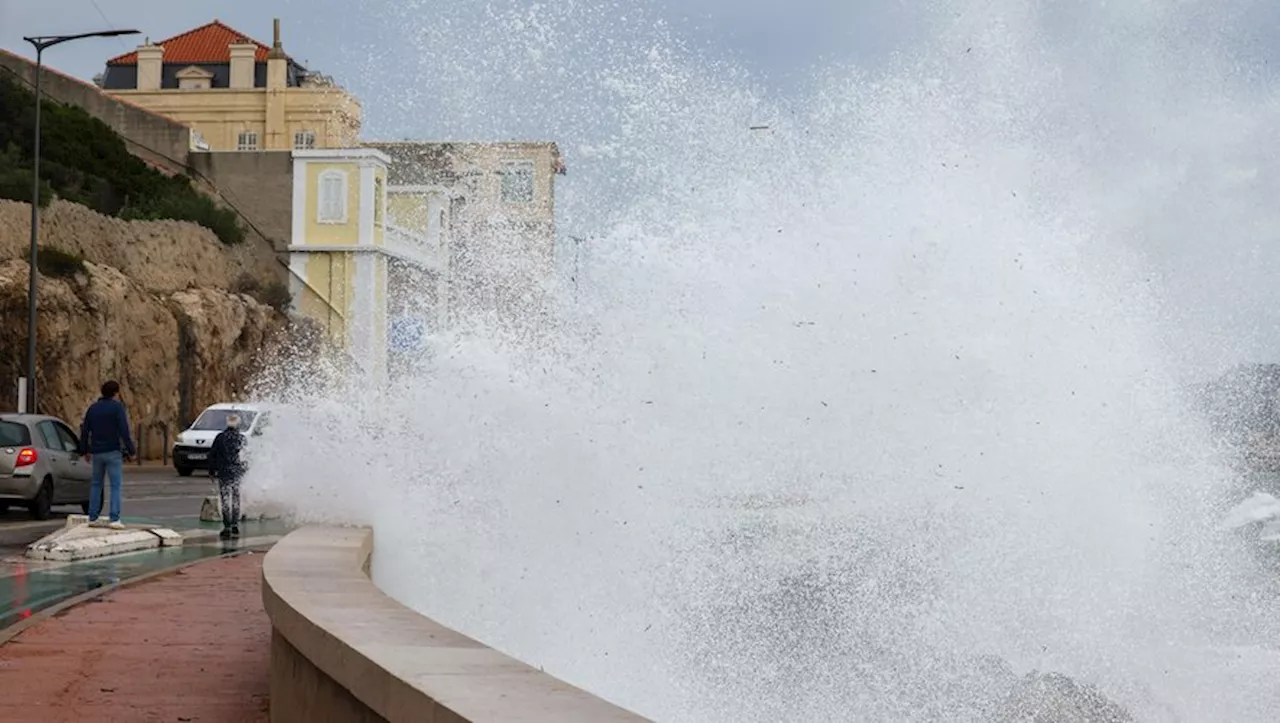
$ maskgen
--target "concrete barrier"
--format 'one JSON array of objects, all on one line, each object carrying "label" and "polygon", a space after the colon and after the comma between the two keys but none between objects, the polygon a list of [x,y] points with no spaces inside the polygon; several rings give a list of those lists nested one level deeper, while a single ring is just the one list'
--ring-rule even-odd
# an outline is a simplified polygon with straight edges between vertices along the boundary
[{"label": "concrete barrier", "polygon": [[262,598],[273,628],[271,659],[271,723],[345,723],[349,721],[401,723],[595,723],[647,721],[418,614],[384,595],[367,577],[374,534],[367,528],[306,527],[289,534],[267,554],[263,567]]}]

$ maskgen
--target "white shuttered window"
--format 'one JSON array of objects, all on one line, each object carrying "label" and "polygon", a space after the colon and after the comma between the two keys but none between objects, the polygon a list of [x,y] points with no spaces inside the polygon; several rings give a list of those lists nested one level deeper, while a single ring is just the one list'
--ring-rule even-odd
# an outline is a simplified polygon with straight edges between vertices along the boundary
[{"label": "white shuttered window", "polygon": [[330,170],[322,173],[319,178],[318,222],[322,223],[337,224],[347,223],[347,173],[340,171]]}]

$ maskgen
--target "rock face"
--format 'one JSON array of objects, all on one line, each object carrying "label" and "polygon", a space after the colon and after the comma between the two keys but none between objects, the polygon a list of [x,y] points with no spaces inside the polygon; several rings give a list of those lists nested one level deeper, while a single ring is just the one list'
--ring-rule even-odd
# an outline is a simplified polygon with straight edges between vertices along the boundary
[{"label": "rock face", "polygon": [[[116,268],[147,290],[158,293],[169,293],[196,286],[229,289],[236,278],[246,274],[265,282],[279,278],[280,268],[269,245],[249,241],[234,247],[227,247],[208,229],[192,223],[173,221],[127,221],[102,215],[84,206],[57,199],[41,212],[40,244],[76,254],[93,263]],[[29,253],[30,204],[0,200],[0,259],[27,258]]]},{"label": "rock face", "polygon": [[176,349],[178,365],[178,409],[180,419],[191,419],[213,400],[235,399],[243,395],[248,381],[257,370],[263,351],[276,342],[275,336],[281,330],[280,319],[274,311],[244,295],[230,294],[219,289],[195,288],[174,293],[167,298],[168,307],[177,325]]},{"label": "rock face", "polygon": [[[241,398],[254,372],[256,357],[275,343],[285,326],[285,317],[251,298],[228,290],[237,276],[273,271],[247,254],[225,249],[205,228],[178,222],[124,222],[72,204],[55,202],[42,227],[41,245],[85,256],[84,271],[56,278],[40,276],[38,290],[39,312],[37,326],[40,409],[76,425],[104,379],[118,379],[134,425],[145,430],[139,440],[145,458],[161,457],[165,429],[169,438],[209,404]],[[29,234],[29,219],[17,230],[15,210],[29,215],[28,205],[0,201],[0,365],[0,412],[16,408],[16,379],[25,374],[28,266],[24,249],[15,249],[14,237]]]}]

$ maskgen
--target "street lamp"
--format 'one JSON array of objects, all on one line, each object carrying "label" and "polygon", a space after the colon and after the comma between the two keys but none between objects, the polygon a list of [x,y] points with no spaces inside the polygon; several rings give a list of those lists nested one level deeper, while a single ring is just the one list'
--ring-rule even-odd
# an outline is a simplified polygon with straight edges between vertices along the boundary
[{"label": "street lamp", "polygon": [[33,190],[31,201],[30,264],[29,276],[27,375],[28,413],[37,412],[36,373],[37,269],[38,253],[38,234],[40,187],[39,163],[40,159],[41,121],[42,54],[45,49],[65,42],[92,37],[113,37],[138,34],[139,30],[111,30],[60,36],[46,36],[24,37],[24,39],[35,47],[37,55],[35,89],[35,119],[33,161]]}]

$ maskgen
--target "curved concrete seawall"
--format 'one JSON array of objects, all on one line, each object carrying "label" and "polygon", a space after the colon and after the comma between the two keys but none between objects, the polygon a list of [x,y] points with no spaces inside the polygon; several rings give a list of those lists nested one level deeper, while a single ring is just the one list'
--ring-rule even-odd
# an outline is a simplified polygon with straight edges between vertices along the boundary
[{"label": "curved concrete seawall", "polygon": [[273,723],[344,723],[348,721],[403,723],[595,723],[647,721],[418,614],[383,594],[367,576],[374,534],[367,528],[306,527],[288,535],[269,552],[263,564],[262,595],[273,628],[271,659],[271,719]]}]

